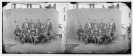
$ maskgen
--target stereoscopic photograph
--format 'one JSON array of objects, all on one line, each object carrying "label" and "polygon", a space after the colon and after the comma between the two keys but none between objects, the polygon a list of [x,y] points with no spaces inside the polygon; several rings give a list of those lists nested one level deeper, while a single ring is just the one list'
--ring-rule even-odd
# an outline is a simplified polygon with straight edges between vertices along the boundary
[{"label": "stereoscopic photograph", "polygon": [[131,12],[131,2],[64,2],[35,2],[14,2],[16,1],[10,2],[4,2],[3,0],[2,5],[2,54],[131,54],[131,27],[132,23]]}]

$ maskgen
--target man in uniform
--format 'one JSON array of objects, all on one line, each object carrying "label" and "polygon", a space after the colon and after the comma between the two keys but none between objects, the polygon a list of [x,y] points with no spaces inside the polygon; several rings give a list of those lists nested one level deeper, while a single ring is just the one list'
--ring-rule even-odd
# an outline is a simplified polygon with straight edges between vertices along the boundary
[{"label": "man in uniform", "polygon": [[97,41],[98,46],[99,44],[100,38],[98,37],[99,31],[98,26],[95,22],[94,24],[94,27],[92,33],[93,31],[93,37],[97,38],[96,39],[95,41]]},{"label": "man in uniform", "polygon": [[43,41],[42,37],[42,33],[40,32],[39,31],[36,27],[35,29],[35,33],[34,38],[34,44],[36,44],[36,42],[41,41],[42,45],[43,44],[42,39]]},{"label": "man in uniform", "polygon": [[106,30],[105,25],[106,25],[103,21],[103,19],[101,19],[102,21],[99,25],[99,37],[102,38],[101,41],[104,42],[104,38],[106,34]]},{"label": "man in uniform", "polygon": [[30,40],[34,41],[32,40],[37,38],[35,38],[35,36],[36,29],[35,28],[35,23],[34,25],[33,20],[31,20],[29,24],[29,26],[30,38],[29,36]]},{"label": "man in uniform", "polygon": [[22,43],[25,43],[25,41],[27,38],[28,36],[29,38],[29,32],[28,28],[23,28],[22,32],[23,40],[22,38]]},{"label": "man in uniform", "polygon": [[22,27],[23,29],[26,28],[28,29],[29,27],[28,19],[26,17],[24,24],[23,22]]},{"label": "man in uniform", "polygon": [[15,39],[16,41],[18,36],[19,38],[20,41],[21,39],[21,35],[22,37],[21,32],[21,28],[20,30],[19,25],[16,25],[16,28],[14,32],[15,35]]},{"label": "man in uniform", "polygon": [[43,32],[42,33],[43,37],[44,37],[42,42],[46,41],[47,43],[49,41],[49,37],[47,36],[47,32],[45,28],[45,23],[41,24],[43,25]]},{"label": "man in uniform", "polygon": [[43,41],[49,42],[50,39],[49,38],[47,34],[48,31],[45,29],[43,29],[43,34],[42,32],[43,37],[44,37],[42,41],[45,42]]},{"label": "man in uniform", "polygon": [[29,23],[29,28],[32,29],[30,28],[35,28],[35,25],[32,19],[31,19]]},{"label": "man in uniform", "polygon": [[38,21],[36,24],[36,28],[40,30],[43,28],[41,28],[42,26],[42,22],[41,24],[40,19],[36,20]]},{"label": "man in uniform", "polygon": [[45,30],[47,30],[47,34],[49,38],[48,42],[49,40],[50,42],[50,37],[51,37],[50,33],[52,30],[52,22],[51,24],[50,19],[47,20],[49,21],[47,21],[45,26]]},{"label": "man in uniform", "polygon": [[96,23],[97,24],[95,19],[94,18],[94,22],[91,23],[92,29],[95,28]]},{"label": "man in uniform", "polygon": [[109,27],[108,32],[109,32],[111,37],[110,38],[111,42],[114,42],[114,35],[116,28],[116,26],[114,22],[113,23],[113,19],[112,18],[110,24],[109,22]]},{"label": "man in uniform", "polygon": [[92,35],[92,22],[91,24],[90,19],[88,19],[88,21],[85,26],[85,33],[84,31],[85,35],[84,36],[86,44],[88,43],[88,40],[93,40]]},{"label": "man in uniform", "polygon": [[79,28],[77,32],[78,37],[78,41],[82,40],[83,41],[84,41],[83,34],[84,30],[83,32],[82,25],[79,25]]},{"label": "man in uniform", "polygon": [[105,35],[103,39],[103,41],[106,45],[108,43],[111,36],[109,30],[109,25],[107,24],[105,24],[104,29],[103,33],[104,31],[105,33]]},{"label": "man in uniform", "polygon": [[85,29],[91,29],[92,28],[90,20],[88,18],[88,21],[85,26]]},{"label": "man in uniform", "polygon": [[[42,22],[41,24],[40,19],[36,20],[38,21],[35,26],[35,32],[34,39],[34,43],[35,45],[37,40],[38,41],[43,40],[41,39],[42,37],[42,33],[43,31],[42,26]],[[41,41],[41,43],[42,43],[42,42]]]},{"label": "man in uniform", "polygon": [[22,39],[22,43],[25,43],[26,38],[29,36],[28,32],[29,26],[28,19],[26,18],[24,23],[22,25],[22,34],[23,38]]},{"label": "man in uniform", "polygon": [[103,18],[102,20],[101,18],[102,22],[99,24],[99,28],[102,29],[100,30],[104,32],[104,28],[106,24],[103,22]]},{"label": "man in uniform", "polygon": [[38,21],[36,24],[36,29],[37,29],[39,34],[42,34],[43,29],[42,25],[43,26],[41,22],[40,23],[40,19],[36,20]]},{"label": "man in uniform", "polygon": [[85,31],[84,34],[85,34],[84,37],[85,41],[84,39],[86,45],[87,43],[88,45],[88,42],[94,43],[93,42],[95,43],[95,39],[96,40],[92,31],[94,30],[91,29],[89,29]]},{"label": "man in uniform", "polygon": [[97,36],[98,40],[99,43],[97,44],[103,43],[104,42],[105,32],[104,34],[103,29],[99,28],[99,32]]}]

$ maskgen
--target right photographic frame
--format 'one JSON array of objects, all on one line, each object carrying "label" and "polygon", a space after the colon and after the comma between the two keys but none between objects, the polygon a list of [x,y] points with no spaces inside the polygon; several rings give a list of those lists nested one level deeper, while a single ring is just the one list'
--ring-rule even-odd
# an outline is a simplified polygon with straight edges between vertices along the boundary
[{"label": "right photographic frame", "polygon": [[104,3],[100,2],[72,2],[68,4],[67,3],[66,10],[67,8],[66,17],[66,25],[65,33],[64,35],[66,40],[65,49],[65,53],[74,54],[84,54],[82,53],[89,54],[122,54],[126,53],[127,54],[131,54],[131,25],[132,21],[131,16],[131,2],[102,2]]}]

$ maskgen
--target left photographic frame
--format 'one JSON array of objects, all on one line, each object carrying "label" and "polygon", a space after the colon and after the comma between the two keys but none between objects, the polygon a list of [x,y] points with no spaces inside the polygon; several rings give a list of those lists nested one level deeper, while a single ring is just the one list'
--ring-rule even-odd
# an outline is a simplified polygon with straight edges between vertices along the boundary
[{"label": "left photographic frame", "polygon": [[59,33],[61,30],[59,26],[59,14],[57,9],[56,11],[56,4],[54,3],[40,3],[24,2],[26,3],[20,2],[2,2],[2,4],[8,4],[4,6],[3,7],[3,14],[2,23],[3,21],[2,28],[2,34],[3,32],[2,40],[3,40],[2,44],[3,50],[3,54],[9,53],[10,54],[36,54],[34,53],[41,54],[46,54],[51,53],[58,54],[62,53],[61,48],[61,35],[63,34]]}]

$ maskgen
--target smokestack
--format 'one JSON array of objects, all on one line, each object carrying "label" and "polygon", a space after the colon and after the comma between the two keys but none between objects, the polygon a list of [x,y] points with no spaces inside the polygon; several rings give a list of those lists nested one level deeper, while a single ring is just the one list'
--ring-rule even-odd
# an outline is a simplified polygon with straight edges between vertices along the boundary
[{"label": "smokestack", "polygon": [[16,8],[16,4],[14,2],[12,5],[12,9],[15,9]]},{"label": "smokestack", "polygon": [[32,8],[32,4],[30,4],[30,8]]},{"label": "smokestack", "polygon": [[78,9],[78,5],[80,4],[76,3],[76,9]]},{"label": "smokestack", "polygon": [[32,8],[32,4],[27,4],[27,8]]},{"label": "smokestack", "polygon": [[95,8],[95,4],[90,4],[90,8]]},{"label": "smokestack", "polygon": [[27,4],[27,8],[29,8],[29,4]]},{"label": "smokestack", "polygon": [[39,5],[40,8],[42,8],[42,5]]}]

